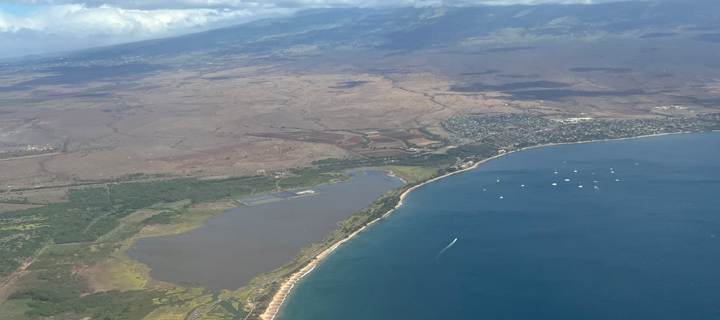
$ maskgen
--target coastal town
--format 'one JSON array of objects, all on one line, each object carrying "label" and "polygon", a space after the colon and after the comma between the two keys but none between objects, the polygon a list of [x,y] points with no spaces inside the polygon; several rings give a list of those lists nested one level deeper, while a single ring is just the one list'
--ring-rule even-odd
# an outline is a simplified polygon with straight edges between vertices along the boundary
[{"label": "coastal town", "polygon": [[442,123],[443,127],[455,135],[446,139],[447,144],[458,144],[472,142],[478,142],[491,145],[500,148],[521,148],[536,145],[558,143],[567,143],[598,140],[618,139],[659,134],[687,132],[703,132],[720,130],[720,113],[700,114],[695,118],[670,117],[650,119],[614,120],[602,120],[585,117],[584,118],[547,119],[537,115],[528,114],[478,115],[465,116],[457,114]]}]

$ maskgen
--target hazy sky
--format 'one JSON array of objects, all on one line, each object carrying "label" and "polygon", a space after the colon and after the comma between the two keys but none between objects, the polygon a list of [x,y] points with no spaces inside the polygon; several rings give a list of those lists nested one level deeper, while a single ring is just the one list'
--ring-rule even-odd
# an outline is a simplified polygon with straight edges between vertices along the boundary
[{"label": "hazy sky", "polygon": [[[264,18],[289,15],[299,10],[313,8],[414,6],[420,3],[432,3],[438,0],[162,0],[12,0],[0,2],[0,58],[70,50],[171,36],[238,24]],[[614,0],[445,0],[445,5],[468,5],[481,4],[498,5],[527,4],[531,5],[552,3],[565,4],[575,3],[586,4],[609,2]]]}]

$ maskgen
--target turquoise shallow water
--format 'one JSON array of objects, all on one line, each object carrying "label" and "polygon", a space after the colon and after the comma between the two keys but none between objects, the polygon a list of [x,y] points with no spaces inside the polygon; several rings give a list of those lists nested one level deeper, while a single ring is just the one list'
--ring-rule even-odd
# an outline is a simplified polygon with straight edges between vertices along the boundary
[{"label": "turquoise shallow water", "polygon": [[[409,194],[401,208],[338,249],[297,284],[277,318],[284,319],[574,319],[720,319],[720,133],[675,135],[618,141],[536,148],[492,160],[469,172],[461,173],[421,187]],[[455,239],[455,243],[440,254]]]}]

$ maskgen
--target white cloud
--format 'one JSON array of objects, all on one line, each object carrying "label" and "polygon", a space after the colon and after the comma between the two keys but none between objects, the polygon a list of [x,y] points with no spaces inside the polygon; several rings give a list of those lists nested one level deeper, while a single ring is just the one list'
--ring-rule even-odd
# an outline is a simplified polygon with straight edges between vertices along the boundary
[{"label": "white cloud", "polygon": [[[214,8],[235,8],[245,9],[268,8],[307,8],[330,7],[377,7],[400,6],[412,6],[417,1],[423,2],[428,0],[87,0],[83,1],[73,0],[11,0],[4,3],[30,6],[47,5],[58,5],[83,3],[90,7],[96,7],[107,5],[129,9],[142,9],[146,10],[163,9]],[[476,4],[505,5],[522,4],[526,5],[547,4],[588,4],[612,2],[621,0],[441,0],[446,4]]]},{"label": "white cloud", "polygon": [[30,13],[22,15],[12,15],[0,11],[0,57],[4,57],[44,53],[106,45],[164,37],[199,31],[242,23],[262,18],[292,14],[296,9],[271,8],[243,9],[210,9],[206,8],[188,9],[158,9],[154,10],[124,9],[105,5],[94,7],[78,4],[61,4],[41,7]]},{"label": "white cloud", "polygon": [[103,33],[111,35],[116,34],[141,33],[155,34],[172,33],[178,30],[200,26],[213,25],[226,22],[237,23],[274,15],[280,15],[292,13],[291,9],[251,10],[244,9],[234,10],[202,9],[166,9],[150,10],[124,9],[105,5],[98,7],[88,7],[78,4],[57,5],[42,7],[31,13],[24,16],[14,16],[0,12],[0,32],[15,32],[21,29],[28,29],[37,31],[66,33],[78,35]]},{"label": "white cloud", "polygon": [[[2,3],[13,5],[36,7],[34,11],[14,15],[3,11],[0,3],[0,58],[83,48],[165,37],[237,24],[263,18],[287,15],[302,9],[342,7],[379,7],[410,6],[429,1],[403,0],[135,0],[87,0],[81,3],[76,0],[10,0]],[[614,0],[445,0],[444,4],[457,5],[487,4],[494,5],[561,3],[591,3],[610,2]]]}]

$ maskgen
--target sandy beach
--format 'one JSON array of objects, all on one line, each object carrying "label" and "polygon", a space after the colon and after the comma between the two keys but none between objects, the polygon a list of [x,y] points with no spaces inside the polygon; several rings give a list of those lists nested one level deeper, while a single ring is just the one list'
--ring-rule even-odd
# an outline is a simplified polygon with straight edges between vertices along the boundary
[{"label": "sandy beach", "polygon": [[269,306],[260,317],[262,320],[273,320],[276,316],[285,300],[297,282],[306,275],[313,271],[316,266],[342,244],[351,239],[361,232],[367,227],[384,218],[391,214],[401,206],[406,195],[417,188],[452,175],[477,168],[481,164],[494,159],[513,153],[534,148],[561,145],[600,142],[633,139],[666,135],[675,133],[664,133],[660,134],[607,140],[597,140],[576,142],[549,144],[533,146],[501,154],[482,160],[467,168],[449,173],[442,176],[431,179],[409,189],[400,195],[399,203],[396,206],[381,217],[369,223],[365,226],[351,234],[331,247],[318,254],[313,260],[300,270],[292,274],[289,279],[284,282],[279,290],[274,296]]},{"label": "sandy beach", "polygon": [[314,270],[318,263],[319,263],[341,245],[347,241],[350,240],[369,226],[382,219],[388,216],[402,205],[403,201],[407,194],[416,189],[427,184],[455,174],[476,168],[480,164],[485,162],[508,154],[513,152],[502,154],[477,162],[471,167],[446,174],[442,176],[431,179],[409,189],[400,195],[400,200],[396,206],[381,217],[375,220],[344,238],[331,247],[323,251],[312,259],[313,260],[304,267],[290,276],[290,278],[283,283],[266,310],[260,317],[262,320],[271,320],[275,318],[285,300],[297,282],[305,276]]}]

